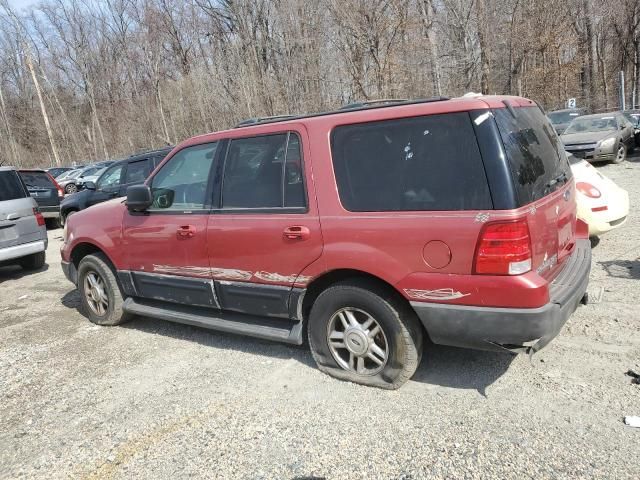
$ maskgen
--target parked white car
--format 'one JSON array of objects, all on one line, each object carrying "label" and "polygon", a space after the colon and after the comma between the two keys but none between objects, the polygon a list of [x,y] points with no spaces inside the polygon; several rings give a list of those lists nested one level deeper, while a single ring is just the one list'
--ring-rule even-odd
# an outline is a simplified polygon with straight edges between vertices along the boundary
[{"label": "parked white car", "polygon": [[621,226],[626,222],[629,210],[629,199],[627,191],[616,185],[613,181],[602,174],[592,165],[586,161],[569,154],[569,158],[576,186],[577,216],[588,224],[590,237],[598,236]]}]

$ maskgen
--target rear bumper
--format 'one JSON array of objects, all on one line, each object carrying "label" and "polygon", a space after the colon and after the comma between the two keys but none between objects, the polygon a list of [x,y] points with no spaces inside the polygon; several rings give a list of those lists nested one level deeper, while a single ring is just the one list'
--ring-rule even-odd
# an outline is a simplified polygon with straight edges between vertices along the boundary
[{"label": "rear bumper", "polygon": [[60,207],[59,205],[51,206],[40,206],[39,204],[38,208],[40,212],[44,218],[58,218],[60,214]]},{"label": "rear bumper", "polygon": [[22,244],[0,249],[0,262],[8,261],[24,257],[33,254],[45,251],[46,249],[46,241],[43,240]]},{"label": "rear bumper", "polygon": [[587,289],[591,263],[591,252],[589,240],[578,240],[573,253],[567,260],[563,269],[550,286],[550,302],[541,307],[524,309],[449,305],[419,302],[411,303],[433,342],[439,344],[486,350],[505,350],[516,353],[532,353],[546,346],[559,332],[580,303]]}]

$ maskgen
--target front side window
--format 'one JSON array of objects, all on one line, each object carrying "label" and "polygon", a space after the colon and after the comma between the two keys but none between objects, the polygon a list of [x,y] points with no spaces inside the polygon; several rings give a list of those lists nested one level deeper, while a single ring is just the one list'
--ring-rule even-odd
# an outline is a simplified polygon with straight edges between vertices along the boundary
[{"label": "front side window", "polygon": [[379,211],[427,211],[450,210],[476,210],[493,208],[482,160],[469,114],[464,112],[381,121],[337,127],[333,132],[331,145],[333,162],[341,203],[345,209],[356,212]]},{"label": "front side window", "polygon": [[117,165],[106,170],[102,176],[98,180],[97,189],[102,190],[112,188],[120,185],[123,165]]},{"label": "front side window", "polygon": [[127,168],[126,179],[125,184],[143,183],[151,172],[151,159],[144,159],[144,160],[133,162],[129,164]]},{"label": "front side window", "polygon": [[214,161],[218,142],[206,144],[193,146],[182,149],[177,153],[166,163],[161,168],[151,181],[151,188],[154,201],[150,211],[186,211],[205,208],[207,203],[206,195],[209,177]]},{"label": "front side window", "polygon": [[268,208],[287,208],[306,207],[300,141],[297,135],[292,133],[279,134],[237,139],[231,141],[225,162],[222,195],[222,207],[243,209]]}]

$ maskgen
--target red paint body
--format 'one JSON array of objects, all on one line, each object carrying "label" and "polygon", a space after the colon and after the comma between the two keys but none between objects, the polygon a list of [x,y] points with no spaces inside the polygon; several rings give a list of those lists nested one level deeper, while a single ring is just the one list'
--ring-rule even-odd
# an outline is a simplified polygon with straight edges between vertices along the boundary
[{"label": "red paint body", "polygon": [[[414,116],[505,107],[501,100],[508,99],[514,107],[532,105],[531,101],[515,97],[481,97],[349,112],[246,127],[191,138],[176,147],[162,164],[184,147],[220,140],[261,134],[296,131],[302,140],[305,178],[309,205],[307,214],[203,214],[131,216],[121,198],[101,204],[73,215],[69,221],[70,236],[62,248],[63,260],[69,261],[74,248],[85,242],[103,250],[117,269],[162,273],[157,266],[166,266],[171,274],[302,287],[334,270],[349,269],[364,272],[384,280],[411,301],[422,301],[406,292],[450,289],[463,295],[441,303],[483,306],[529,308],[539,307],[549,302],[549,285],[575,244],[577,234],[575,196],[573,182],[536,202],[516,210],[432,212],[348,212],[340,204],[331,158],[330,133],[338,125]],[[526,219],[531,233],[533,258],[531,271],[520,276],[473,275],[474,254],[483,222],[477,219],[478,214],[488,214],[488,221]],[[191,235],[181,239],[177,232],[184,226],[190,227]],[[291,228],[300,235],[287,235],[286,229]],[[562,199],[568,190],[569,202]],[[543,264],[548,267],[536,273]],[[430,241],[433,248],[424,248]]]}]

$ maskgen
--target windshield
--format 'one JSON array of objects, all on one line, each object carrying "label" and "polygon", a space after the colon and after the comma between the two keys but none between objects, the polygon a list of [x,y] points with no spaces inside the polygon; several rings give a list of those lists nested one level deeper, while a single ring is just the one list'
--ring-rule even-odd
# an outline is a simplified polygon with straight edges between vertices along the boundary
[{"label": "windshield", "polygon": [[74,170],[63,174],[64,175],[60,177],[60,180],[65,179],[76,178],[81,172],[81,170]]},{"label": "windshield", "polygon": [[617,125],[615,117],[611,116],[606,117],[590,118],[580,118],[573,121],[567,128],[563,134],[600,132],[605,132],[613,130],[617,130]]},{"label": "windshield", "polygon": [[580,112],[550,112],[548,116],[552,124],[557,125],[555,124],[569,123],[575,118],[580,116]]}]

